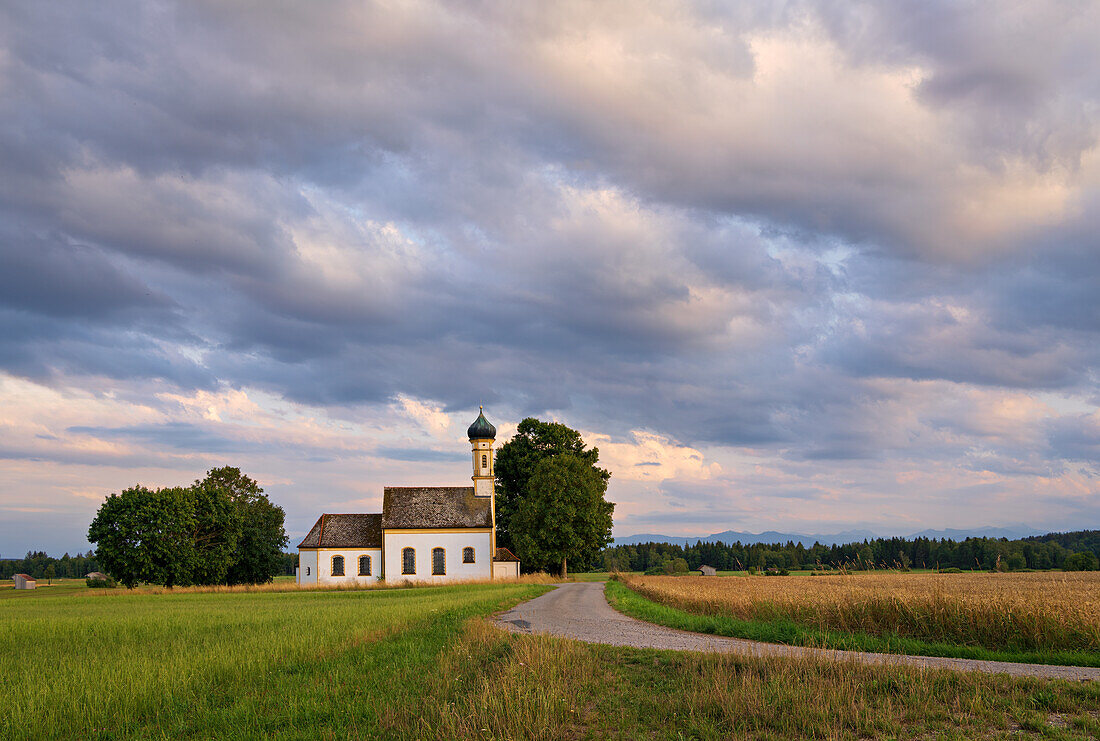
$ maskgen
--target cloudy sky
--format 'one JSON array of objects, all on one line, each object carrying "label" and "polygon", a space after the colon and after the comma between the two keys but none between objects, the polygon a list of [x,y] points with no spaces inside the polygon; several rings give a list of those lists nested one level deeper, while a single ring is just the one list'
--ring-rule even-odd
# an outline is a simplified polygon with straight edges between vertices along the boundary
[{"label": "cloudy sky", "polygon": [[884,533],[1024,523],[1044,530],[1100,527],[1100,6],[1094,2],[709,3],[658,2],[8,3],[0,8],[0,555],[86,549],[86,526],[105,495],[133,484],[186,484],[216,465],[240,465],[284,508],[294,544],[321,512],[378,511],[383,484],[457,484],[469,477],[467,428],[481,402],[506,437],[525,415],[556,419],[581,430],[611,470],[617,535],[781,529],[828,533],[859,525]]}]

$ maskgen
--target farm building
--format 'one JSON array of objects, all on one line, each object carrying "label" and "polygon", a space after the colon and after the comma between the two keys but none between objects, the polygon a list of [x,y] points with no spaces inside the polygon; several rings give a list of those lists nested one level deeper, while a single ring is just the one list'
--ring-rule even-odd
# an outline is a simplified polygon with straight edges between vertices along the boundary
[{"label": "farm building", "polygon": [[30,575],[19,573],[13,575],[12,580],[13,578],[15,589],[36,589],[36,580]]},{"label": "farm building", "polygon": [[300,557],[295,579],[299,585],[324,584],[365,584],[376,580],[444,582],[461,580],[502,578],[519,576],[519,560],[509,550],[496,548],[495,517],[495,481],[493,452],[496,430],[481,412],[468,431],[473,457],[473,487],[384,487],[381,514],[322,514],[298,547]]},{"label": "farm building", "polygon": [[700,566],[698,570],[702,576],[716,576],[717,572],[715,568],[711,566],[705,564]]},{"label": "farm building", "polygon": [[96,571],[85,574],[86,579],[107,581],[109,577],[105,574],[101,572]]}]

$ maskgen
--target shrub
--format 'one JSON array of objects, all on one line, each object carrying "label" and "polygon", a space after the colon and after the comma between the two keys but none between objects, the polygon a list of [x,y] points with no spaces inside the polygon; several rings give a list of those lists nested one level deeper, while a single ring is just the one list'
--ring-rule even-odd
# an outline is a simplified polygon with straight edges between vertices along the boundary
[{"label": "shrub", "polygon": [[105,578],[107,579],[94,579],[90,578],[86,579],[86,583],[89,588],[116,588],[116,581],[110,577]]},{"label": "shrub", "polygon": [[962,569],[955,567],[947,567],[949,568],[940,569],[938,573],[944,574],[948,574],[963,573]]},{"label": "shrub", "polygon": [[1075,553],[1067,557],[1063,566],[1063,571],[1095,571],[1100,569],[1100,564],[1096,555],[1090,552]]}]

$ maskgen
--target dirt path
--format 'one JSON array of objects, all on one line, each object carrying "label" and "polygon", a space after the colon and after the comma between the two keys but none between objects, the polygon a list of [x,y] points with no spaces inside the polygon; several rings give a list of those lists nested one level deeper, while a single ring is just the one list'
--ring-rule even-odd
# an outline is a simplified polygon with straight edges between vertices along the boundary
[{"label": "dirt path", "polygon": [[1100,668],[1042,665],[830,650],[775,644],[685,632],[640,621],[617,612],[609,606],[603,594],[604,583],[564,584],[499,616],[498,621],[501,627],[516,633],[544,633],[594,643],[642,648],[725,653],[754,656],[810,656],[835,660],[851,660],[867,664],[886,665],[900,664],[923,667],[1006,674],[1023,677],[1056,678],[1080,681],[1100,681]]}]

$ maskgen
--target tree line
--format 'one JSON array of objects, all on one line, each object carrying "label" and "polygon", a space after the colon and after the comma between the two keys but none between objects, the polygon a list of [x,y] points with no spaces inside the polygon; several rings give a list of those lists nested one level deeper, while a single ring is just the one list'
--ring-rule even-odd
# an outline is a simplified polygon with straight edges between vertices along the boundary
[{"label": "tree line", "polygon": [[284,570],[286,541],[283,510],[269,501],[257,483],[233,466],[209,470],[205,479],[195,481],[191,486],[150,489],[139,485],[108,497],[89,526],[88,541],[97,545],[95,557],[103,571],[128,588],[144,583],[168,586],[265,583]]},{"label": "tree line", "polygon": [[60,558],[49,557],[44,551],[29,551],[23,559],[8,559],[0,560],[0,579],[9,579],[16,573],[28,574],[38,580],[57,578],[84,578],[87,573],[101,570],[92,550],[84,554],[78,553],[74,556],[66,553]]},{"label": "tree line", "polygon": [[814,569],[953,568],[1009,571],[1031,569],[1097,570],[1100,566],[1100,531],[1079,531],[1073,533],[1051,534],[1015,540],[986,538],[968,538],[963,540],[916,538],[882,538],[840,545],[815,544],[809,547],[789,541],[785,544],[756,544],[701,542],[687,546],[656,542],[634,545],[610,546],[590,565],[594,569],[613,571],[676,570],[676,559],[682,559],[691,571],[705,564],[720,570]]}]

